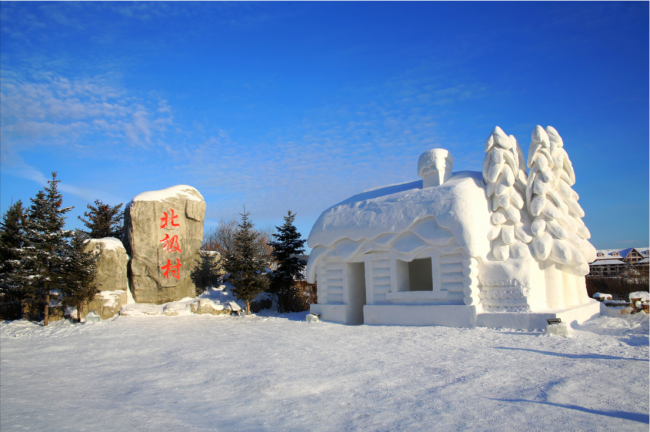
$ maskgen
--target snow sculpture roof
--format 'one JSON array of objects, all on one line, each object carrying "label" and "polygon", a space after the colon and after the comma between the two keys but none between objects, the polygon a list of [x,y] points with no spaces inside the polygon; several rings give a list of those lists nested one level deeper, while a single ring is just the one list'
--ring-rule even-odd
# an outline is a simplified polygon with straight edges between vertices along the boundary
[{"label": "snow sculpture roof", "polygon": [[[398,254],[412,256],[427,247],[436,247],[441,250],[461,247],[471,256],[486,255],[490,249],[487,234],[489,223],[488,203],[481,173],[466,171],[456,173],[441,186],[423,189],[421,180],[378,188],[358,194],[324,211],[313,227],[308,239],[308,245],[313,248],[312,255],[319,255],[333,248],[342,261],[349,260],[363,249],[367,252],[377,248],[381,250],[390,250]],[[312,265],[318,259],[309,259]]]},{"label": "snow sculpture roof", "polygon": [[[204,201],[202,196],[196,188],[186,185],[177,185],[165,189],[154,191],[149,191],[141,193],[133,198],[132,202],[139,201],[162,201],[168,198],[178,197],[194,201]],[[131,204],[130,202],[127,207]]]}]

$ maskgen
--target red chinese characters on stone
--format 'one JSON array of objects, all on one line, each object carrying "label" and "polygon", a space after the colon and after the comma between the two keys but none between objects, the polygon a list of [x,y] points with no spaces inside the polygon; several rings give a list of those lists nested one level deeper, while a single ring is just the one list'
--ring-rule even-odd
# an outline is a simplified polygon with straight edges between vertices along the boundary
[{"label": "red chinese characters on stone", "polygon": [[[165,234],[165,237],[159,241],[162,245],[163,251],[168,253],[177,252],[182,253],[180,247],[178,235],[169,236],[169,234]],[[172,265],[171,259],[167,259],[167,263],[160,267],[163,271],[163,276],[167,279],[169,279],[170,275],[180,281],[180,269],[182,266],[179,258],[176,258],[176,265]],[[160,228],[167,228],[170,223],[172,228],[181,226],[175,220],[179,217],[175,213],[174,209],[170,208],[169,213],[163,212],[164,216],[160,218]]]},{"label": "red chinese characters on stone", "polygon": [[161,222],[160,228],[166,228],[169,222],[170,223],[172,227],[180,227],[180,224],[175,223],[175,219],[179,216],[174,214],[174,209],[170,208],[170,214],[169,216],[167,212],[163,212],[164,216],[160,218]]},{"label": "red chinese characters on stone", "polygon": [[180,267],[182,266],[179,259],[177,257],[176,260],[176,265],[174,266],[171,265],[171,260],[167,258],[167,264],[163,266],[161,266],[161,269],[164,270],[163,275],[164,276],[168,279],[170,274],[177,279],[180,279]]},{"label": "red chinese characters on stone", "polygon": [[159,241],[163,244],[163,250],[169,253],[173,252],[177,252],[182,253],[178,240],[178,235],[174,235],[170,239],[169,234],[165,234],[165,238]]}]

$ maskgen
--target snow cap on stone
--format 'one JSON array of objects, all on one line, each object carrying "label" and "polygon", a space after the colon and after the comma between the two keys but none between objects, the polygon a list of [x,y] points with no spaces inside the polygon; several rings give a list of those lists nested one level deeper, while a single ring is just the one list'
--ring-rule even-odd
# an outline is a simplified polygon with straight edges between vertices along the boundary
[{"label": "snow cap on stone", "polygon": [[166,199],[176,197],[194,201],[204,201],[203,197],[196,188],[188,185],[176,185],[162,190],[142,192],[133,198],[132,202],[139,201],[162,201]]},{"label": "snow cap on stone", "polygon": [[96,244],[101,245],[103,250],[112,250],[125,249],[122,242],[118,239],[113,237],[107,237],[100,239],[90,239],[85,241],[85,243],[92,244]]}]

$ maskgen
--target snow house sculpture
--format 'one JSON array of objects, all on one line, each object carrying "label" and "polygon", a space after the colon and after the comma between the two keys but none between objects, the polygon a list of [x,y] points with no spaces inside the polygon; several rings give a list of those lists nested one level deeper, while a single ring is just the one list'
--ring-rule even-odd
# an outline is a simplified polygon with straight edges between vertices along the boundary
[{"label": "snow house sculpture", "polygon": [[464,171],[452,173],[453,157],[446,149],[432,149],[420,155],[417,171],[422,180],[377,188],[356,195],[324,211],[313,227],[308,240],[312,249],[307,266],[307,280],[318,283],[318,304],[311,305],[311,311],[320,315],[323,320],[349,324],[441,325],[460,327],[484,326],[523,329],[545,329],[547,318],[561,318],[565,322],[581,322],[599,314],[600,304],[586,295],[585,277],[597,251],[588,241],[590,234],[581,219],[585,215],[578,203],[578,194],[570,188],[575,182],[575,175],[561,138],[554,128],[537,126],[533,132],[527,162],[515,138],[496,127],[487,140],[482,172]]}]

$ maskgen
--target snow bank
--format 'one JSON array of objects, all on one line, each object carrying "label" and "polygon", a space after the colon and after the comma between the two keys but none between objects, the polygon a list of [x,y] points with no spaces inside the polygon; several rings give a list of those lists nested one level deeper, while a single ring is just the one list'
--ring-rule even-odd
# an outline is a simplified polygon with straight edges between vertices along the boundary
[{"label": "snow bank", "polygon": [[120,316],[151,316],[164,315],[169,316],[190,315],[192,314],[190,305],[196,302],[196,299],[188,297],[180,300],[159,305],[144,303],[139,303],[127,304],[122,307],[120,311]]},{"label": "snow bank", "polygon": [[650,301],[650,293],[648,292],[644,292],[640,291],[638,292],[633,292],[629,294],[629,298],[631,302],[632,299],[641,299],[641,301],[645,302]]},{"label": "snow bank", "polygon": [[99,298],[104,300],[103,306],[108,307],[115,307],[119,304],[117,300],[121,296],[125,295],[125,290],[117,290],[113,291],[102,291],[97,294],[95,298]]},{"label": "snow bank", "polygon": [[593,296],[594,299],[605,300],[612,300],[612,295],[610,294],[596,292]]},{"label": "snow bank", "polygon": [[137,316],[135,317],[150,316],[163,315],[163,309],[164,305],[158,305],[143,303],[134,303],[128,304],[128,303],[122,307],[120,311],[120,316]]},{"label": "snow bank", "polygon": [[193,309],[204,311],[207,309],[211,309],[215,311],[222,311],[226,309],[233,311],[239,311],[245,308],[245,302],[238,300],[230,291],[228,284],[207,290],[200,296],[196,298],[192,298],[188,297],[181,300],[160,305],[144,303],[128,303],[121,308],[120,315],[133,317],[156,316],[164,315],[167,316],[175,316],[194,315]]},{"label": "snow bank", "polygon": [[[606,301],[601,304],[600,311],[601,315],[614,318],[618,318],[626,320],[648,320],[649,315],[642,311],[633,314],[631,313],[633,309],[629,307],[627,302],[617,301]],[[612,304],[617,306],[611,306]]]}]

